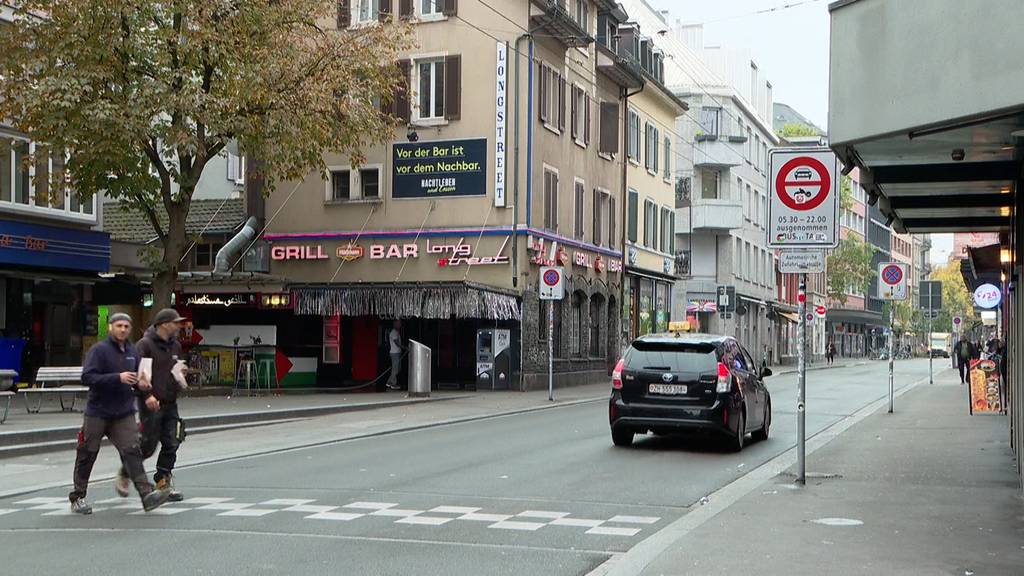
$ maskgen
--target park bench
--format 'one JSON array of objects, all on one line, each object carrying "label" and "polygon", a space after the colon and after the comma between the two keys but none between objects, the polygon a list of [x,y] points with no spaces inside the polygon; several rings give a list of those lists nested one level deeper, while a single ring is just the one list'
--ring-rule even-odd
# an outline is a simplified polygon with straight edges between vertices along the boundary
[{"label": "park bench", "polygon": [[[28,413],[39,413],[44,397],[56,395],[60,403],[61,411],[73,411],[78,395],[89,392],[89,387],[80,385],[83,367],[43,367],[38,369],[34,382],[36,386],[20,389],[25,396],[25,406]],[[36,399],[34,409],[29,399],[33,395]],[[65,400],[67,396],[71,397],[70,406],[66,405]],[[69,383],[78,383],[78,385],[69,385]]]}]

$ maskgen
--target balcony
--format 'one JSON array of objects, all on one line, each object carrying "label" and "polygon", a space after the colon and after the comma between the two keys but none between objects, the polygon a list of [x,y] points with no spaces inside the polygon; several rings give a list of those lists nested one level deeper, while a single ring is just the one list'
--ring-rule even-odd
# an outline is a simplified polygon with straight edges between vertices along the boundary
[{"label": "balcony", "polygon": [[598,71],[604,74],[618,85],[632,89],[640,88],[644,83],[643,73],[639,63],[621,49],[617,52],[605,44],[597,43],[597,59],[596,64]]},{"label": "balcony", "polygon": [[536,33],[547,34],[562,42],[567,47],[584,47],[594,42],[594,39],[585,28],[578,23],[568,10],[566,0],[531,0],[530,18],[532,31]]},{"label": "balcony", "polygon": [[722,169],[726,169],[742,165],[744,159],[741,153],[733,144],[746,142],[746,136],[735,136],[704,134],[698,134],[695,139],[693,159],[695,166]]},{"label": "balcony", "polygon": [[742,202],[738,200],[704,199],[698,198],[693,201],[693,206],[676,209],[676,233],[709,232],[717,234],[726,234],[732,230],[742,228]]}]

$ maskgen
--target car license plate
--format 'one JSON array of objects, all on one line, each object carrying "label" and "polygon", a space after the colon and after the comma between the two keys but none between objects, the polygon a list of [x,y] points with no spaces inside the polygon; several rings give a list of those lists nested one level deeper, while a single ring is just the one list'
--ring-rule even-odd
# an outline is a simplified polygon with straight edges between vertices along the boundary
[{"label": "car license plate", "polygon": [[683,395],[687,394],[687,385],[662,384],[649,384],[649,394],[676,395]]}]

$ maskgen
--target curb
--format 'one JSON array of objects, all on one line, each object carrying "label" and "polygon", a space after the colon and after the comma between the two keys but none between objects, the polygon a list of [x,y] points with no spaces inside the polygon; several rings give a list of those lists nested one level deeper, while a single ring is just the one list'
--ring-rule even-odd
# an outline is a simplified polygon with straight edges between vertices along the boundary
[{"label": "curb", "polygon": [[[845,368],[849,368],[867,365],[873,362],[872,361],[864,361],[856,362],[845,364],[834,364],[831,366],[826,365],[824,366],[811,366],[806,368],[806,371],[815,371]],[[773,376],[779,376],[791,374],[795,374],[799,371],[795,367],[791,369],[787,368],[786,370],[782,371],[773,372]]]},{"label": "curb", "polygon": [[[354,441],[466,423],[574,406],[607,400],[607,395],[561,402],[557,400],[553,403],[486,414],[449,419],[423,424],[397,427],[392,429],[354,435],[281,448],[220,457],[181,465],[176,468],[187,469],[216,464],[331,445]],[[66,480],[41,484],[30,487],[24,487],[0,492],[0,499],[34,493],[55,488],[70,486]],[[115,475],[92,476],[89,485],[114,479]]]},{"label": "curb", "polygon": [[[186,418],[190,433],[198,434],[217,431],[225,429],[264,425],[299,419],[349,412],[367,411],[385,408],[469,398],[474,396],[469,394],[431,398],[409,398],[392,401],[326,406],[212,414]],[[0,432],[0,458],[43,453],[65,449],[75,444],[76,436],[81,424],[72,426],[44,428],[26,431]]]}]

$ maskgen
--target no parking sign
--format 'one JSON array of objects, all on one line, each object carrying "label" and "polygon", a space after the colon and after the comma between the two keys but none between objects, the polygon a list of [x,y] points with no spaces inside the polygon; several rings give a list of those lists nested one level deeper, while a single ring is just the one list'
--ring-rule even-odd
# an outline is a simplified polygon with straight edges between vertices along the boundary
[{"label": "no parking sign", "polygon": [[879,297],[885,300],[906,300],[908,296],[907,284],[906,265],[901,263],[891,262],[883,262],[879,264],[878,279],[878,291]]}]

